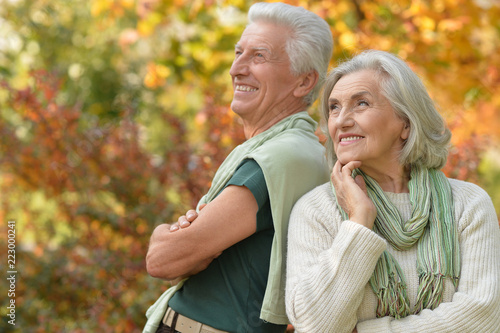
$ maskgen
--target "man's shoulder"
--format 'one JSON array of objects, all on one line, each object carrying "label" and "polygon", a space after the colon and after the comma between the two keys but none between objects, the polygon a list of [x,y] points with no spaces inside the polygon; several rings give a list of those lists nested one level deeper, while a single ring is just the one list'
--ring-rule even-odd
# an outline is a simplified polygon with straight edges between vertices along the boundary
[{"label": "man's shoulder", "polygon": [[318,137],[312,133],[302,133],[286,132],[270,140],[262,145],[255,153],[266,155],[267,154],[272,155],[275,161],[279,159],[285,161],[288,159],[295,160],[315,158],[323,158],[325,155],[325,148],[319,141]]}]

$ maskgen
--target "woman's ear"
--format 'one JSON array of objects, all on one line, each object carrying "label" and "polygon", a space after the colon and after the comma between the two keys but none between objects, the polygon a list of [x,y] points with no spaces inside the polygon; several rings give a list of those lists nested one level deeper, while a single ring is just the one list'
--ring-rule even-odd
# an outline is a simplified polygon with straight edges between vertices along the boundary
[{"label": "woman's ear", "polygon": [[409,136],[410,130],[410,126],[409,124],[405,122],[404,125],[404,127],[401,133],[401,139],[403,140],[407,140]]},{"label": "woman's ear", "polygon": [[297,97],[303,97],[305,96],[314,88],[318,81],[319,77],[318,73],[314,70],[312,70],[307,73],[303,74],[300,76],[301,80],[299,81],[299,85],[295,88],[294,92],[294,96]]}]

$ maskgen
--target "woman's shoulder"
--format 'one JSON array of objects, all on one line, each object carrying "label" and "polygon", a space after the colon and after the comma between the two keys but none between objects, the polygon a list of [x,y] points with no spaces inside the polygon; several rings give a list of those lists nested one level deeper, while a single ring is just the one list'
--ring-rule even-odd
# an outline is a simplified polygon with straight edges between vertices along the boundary
[{"label": "woman's shoulder", "polygon": [[486,226],[487,225],[498,229],[498,218],[494,206],[490,197],[484,189],[473,183],[455,179],[449,179],[453,195],[453,200],[455,207],[455,215],[458,220],[460,230],[466,230],[473,226],[477,227],[480,225]]},{"label": "woman's shoulder", "polygon": [[330,211],[335,208],[336,210],[336,202],[331,186],[330,181],[325,183],[317,186],[306,193],[296,202],[293,209],[295,212],[299,211],[303,214],[312,213],[316,214],[320,213],[324,213],[329,214]]},{"label": "woman's shoulder", "polygon": [[448,178],[450,184],[452,189],[453,196],[455,200],[464,200],[468,202],[475,199],[479,200],[483,200],[486,198],[489,200],[491,200],[487,192],[482,188],[478,185],[473,183],[461,180],[450,178]]},{"label": "woman's shoulder", "polygon": [[331,182],[327,182],[317,186],[306,193],[298,200],[298,202],[309,203],[313,203],[320,204],[324,201],[330,202],[330,201],[335,199],[331,186]]},{"label": "woman's shoulder", "polygon": [[321,237],[319,235],[333,235],[337,232],[342,220],[330,182],[328,182],[314,188],[305,194],[297,201],[292,210],[290,218],[290,230],[299,237],[306,235],[316,235],[315,237]]}]

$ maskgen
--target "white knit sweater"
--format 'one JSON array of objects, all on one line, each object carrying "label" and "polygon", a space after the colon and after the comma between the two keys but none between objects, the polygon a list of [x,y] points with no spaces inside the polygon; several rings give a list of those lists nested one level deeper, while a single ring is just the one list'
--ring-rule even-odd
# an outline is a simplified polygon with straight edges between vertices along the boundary
[{"label": "white knit sweater", "polygon": [[[455,207],[455,218],[458,225],[461,259],[461,275],[457,291],[449,279],[445,283],[443,301],[435,310],[424,310],[419,314],[397,320],[391,317],[376,318],[377,299],[368,283],[379,257],[384,250],[388,250],[397,260],[404,272],[407,283],[407,292],[412,308],[415,303],[419,281],[416,269],[417,245],[407,251],[399,251],[388,245],[384,239],[369,229],[351,221],[342,221],[329,183],[317,187],[302,197],[295,206],[290,219],[288,244],[286,298],[287,314],[296,332],[315,333],[351,333],[356,326],[358,333],[371,332],[476,332],[487,333],[500,332],[500,230],[497,217],[491,200],[484,190],[471,183],[450,179]],[[408,194],[387,193],[388,197],[398,208],[405,220],[412,214]]]}]

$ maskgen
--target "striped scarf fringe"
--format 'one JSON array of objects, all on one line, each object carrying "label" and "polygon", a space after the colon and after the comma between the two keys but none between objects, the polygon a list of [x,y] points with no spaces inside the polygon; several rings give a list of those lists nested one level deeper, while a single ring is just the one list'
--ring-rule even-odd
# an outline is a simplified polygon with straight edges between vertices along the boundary
[{"label": "striped scarf fringe", "polygon": [[[417,314],[424,309],[434,309],[441,303],[443,293],[445,277],[451,278],[456,288],[460,274],[460,263],[458,235],[454,222],[453,205],[451,187],[446,177],[441,171],[433,169],[423,169],[412,167],[411,176],[409,183],[410,200],[412,207],[412,217],[407,221],[403,221],[396,207],[388,199],[376,181],[358,169],[354,170],[352,177],[362,175],[367,186],[368,195],[377,208],[377,215],[373,230],[382,236],[396,249],[401,251],[408,250],[417,243],[417,269],[419,276],[419,286],[415,308],[411,311],[406,289],[406,281],[402,270],[393,256],[385,250],[377,263],[373,274],[369,282],[372,289],[378,298],[377,317],[391,316],[397,319],[406,317],[410,314]],[[337,204],[344,220],[348,219],[347,213]]]}]

